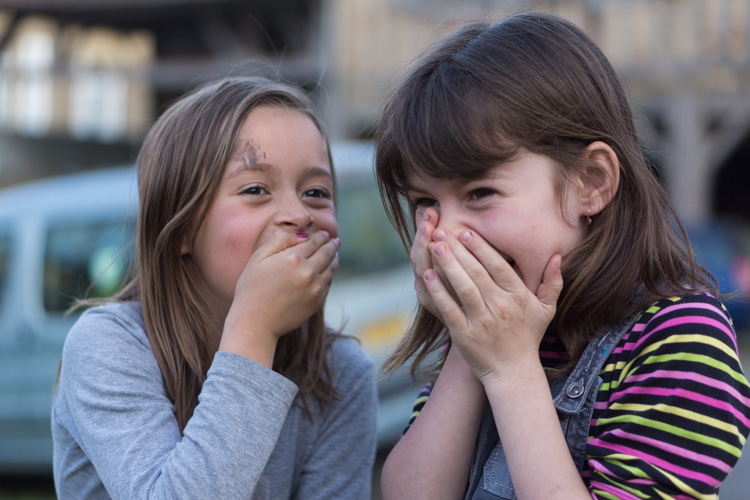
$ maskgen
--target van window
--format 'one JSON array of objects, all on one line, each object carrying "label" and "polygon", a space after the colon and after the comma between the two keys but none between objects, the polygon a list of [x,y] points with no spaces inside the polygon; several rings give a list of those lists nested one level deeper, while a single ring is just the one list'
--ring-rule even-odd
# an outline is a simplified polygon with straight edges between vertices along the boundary
[{"label": "van window", "polygon": [[118,291],[126,282],[132,249],[131,244],[134,232],[133,220],[97,220],[57,224],[49,227],[45,252],[44,292],[44,307],[49,312],[64,312],[78,299],[85,297],[107,297]]},{"label": "van window", "polygon": [[7,286],[6,283],[6,279],[7,279],[10,254],[11,240],[9,235],[0,233],[0,304],[2,304],[4,300],[4,294]]},{"label": "van window", "polygon": [[399,236],[388,220],[382,204],[377,186],[374,182],[349,183],[339,185],[337,218],[339,226],[339,233],[342,244],[340,252],[340,265],[337,275],[359,274],[383,269],[408,262],[408,256],[404,249]]}]

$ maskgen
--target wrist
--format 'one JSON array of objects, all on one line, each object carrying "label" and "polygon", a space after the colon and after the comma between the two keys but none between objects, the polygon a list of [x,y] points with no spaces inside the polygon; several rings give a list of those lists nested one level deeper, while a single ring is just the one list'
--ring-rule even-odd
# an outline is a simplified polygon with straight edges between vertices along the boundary
[{"label": "wrist", "polygon": [[453,373],[453,377],[457,377],[478,385],[481,385],[469,364],[455,345],[450,345],[448,353],[446,357],[445,362],[441,371],[445,371]]},{"label": "wrist", "polygon": [[523,392],[526,387],[533,386],[542,381],[548,386],[546,374],[539,359],[536,355],[535,357],[523,358],[515,360],[512,364],[505,363],[500,367],[484,375],[479,378],[487,393],[494,392],[501,394],[512,392]]},{"label": "wrist", "polygon": [[219,350],[230,352],[240,355],[258,363],[268,368],[272,368],[278,338],[271,332],[264,332],[255,325],[252,327],[243,326],[234,322],[226,321],[219,345]]}]

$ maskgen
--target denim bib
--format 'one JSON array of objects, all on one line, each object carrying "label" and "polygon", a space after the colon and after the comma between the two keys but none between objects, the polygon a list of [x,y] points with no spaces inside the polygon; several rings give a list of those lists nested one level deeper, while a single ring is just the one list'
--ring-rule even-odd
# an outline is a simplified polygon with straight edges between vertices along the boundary
[{"label": "denim bib", "polygon": [[[598,374],[612,351],[632,325],[632,320],[591,341],[573,371],[566,377],[550,379],[550,388],[563,432],[572,457],[579,472],[583,467],[587,440],[595,402],[602,380]],[[507,461],[500,442],[490,405],[487,404],[482,418],[469,477],[469,486],[464,500],[493,500],[502,499],[515,500],[516,496],[509,472]]]}]

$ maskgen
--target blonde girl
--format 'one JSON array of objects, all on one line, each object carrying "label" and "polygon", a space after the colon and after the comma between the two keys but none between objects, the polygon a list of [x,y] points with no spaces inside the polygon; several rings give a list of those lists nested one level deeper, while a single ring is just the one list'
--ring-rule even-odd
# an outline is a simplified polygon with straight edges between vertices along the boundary
[{"label": "blonde girl", "polygon": [[375,447],[375,387],[372,364],[355,341],[326,329],[322,306],[338,263],[339,239],[334,207],[335,184],[333,167],[324,130],[308,98],[296,88],[258,78],[235,78],[208,85],[175,102],[155,123],[145,140],[137,160],[139,192],[135,275],[130,284],[109,303],[85,311],[67,336],[53,408],[54,476],[59,498],[209,498],[296,499],[369,498]]}]

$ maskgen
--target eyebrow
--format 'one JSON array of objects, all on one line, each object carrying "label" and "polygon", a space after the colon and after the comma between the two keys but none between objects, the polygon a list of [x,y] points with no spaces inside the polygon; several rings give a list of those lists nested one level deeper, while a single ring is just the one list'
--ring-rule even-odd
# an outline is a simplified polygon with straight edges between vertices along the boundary
[{"label": "eyebrow", "polygon": [[[237,176],[244,172],[270,172],[277,169],[275,165],[268,163],[261,162],[253,163],[246,161],[247,159],[243,157],[234,157],[229,161],[239,163],[241,164],[236,168],[230,172],[228,178],[232,178]],[[310,177],[324,177],[333,180],[333,176],[331,170],[322,166],[314,165],[305,167],[305,176]]]}]

